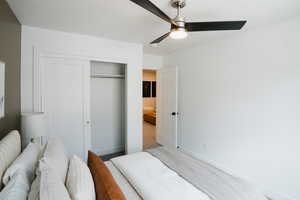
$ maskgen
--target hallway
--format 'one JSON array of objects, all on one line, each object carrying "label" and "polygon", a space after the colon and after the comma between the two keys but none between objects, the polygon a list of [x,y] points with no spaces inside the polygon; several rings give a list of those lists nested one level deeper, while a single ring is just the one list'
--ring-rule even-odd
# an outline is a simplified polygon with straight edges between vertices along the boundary
[{"label": "hallway", "polygon": [[159,146],[159,145],[156,141],[156,126],[153,125],[144,121],[143,124],[143,148],[144,150],[147,149]]}]

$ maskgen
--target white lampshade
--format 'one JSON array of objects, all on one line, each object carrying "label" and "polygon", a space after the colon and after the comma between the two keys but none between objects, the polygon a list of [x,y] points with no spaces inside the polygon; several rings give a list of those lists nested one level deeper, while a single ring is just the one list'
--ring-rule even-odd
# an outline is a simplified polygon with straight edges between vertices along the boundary
[{"label": "white lampshade", "polygon": [[22,144],[22,148],[24,148],[29,144],[31,140],[36,140],[42,143],[42,137],[46,135],[45,117],[44,113],[22,113],[21,116],[21,126]]}]

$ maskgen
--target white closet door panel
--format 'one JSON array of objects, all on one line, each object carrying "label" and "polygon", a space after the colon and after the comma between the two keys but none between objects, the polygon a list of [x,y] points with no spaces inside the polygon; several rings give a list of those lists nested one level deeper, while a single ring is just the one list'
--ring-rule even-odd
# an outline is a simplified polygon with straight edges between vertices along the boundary
[{"label": "white closet door panel", "polygon": [[125,146],[124,141],[124,123],[123,125],[124,117],[124,79],[104,78],[91,78],[91,115],[92,149],[94,151],[100,155],[108,154],[124,150]]},{"label": "white closet door panel", "polygon": [[87,120],[86,111],[87,108],[86,103],[86,83],[89,71],[88,65],[84,62],[64,59],[55,59],[45,58],[43,61],[43,78],[44,86],[43,90],[44,102],[44,110],[46,115],[47,131],[48,136],[55,136],[62,139],[66,147],[69,156],[70,156],[75,154],[86,160],[86,129],[88,118]]}]

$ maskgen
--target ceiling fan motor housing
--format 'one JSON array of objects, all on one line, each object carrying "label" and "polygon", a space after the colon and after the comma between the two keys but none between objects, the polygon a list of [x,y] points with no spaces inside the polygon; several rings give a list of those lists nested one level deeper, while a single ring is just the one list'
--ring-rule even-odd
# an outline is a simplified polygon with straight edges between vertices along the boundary
[{"label": "ceiling fan motor housing", "polygon": [[174,19],[175,23],[176,21],[177,26],[176,26],[172,24],[171,25],[171,30],[181,28],[185,28],[185,18],[184,18],[180,16],[176,16]]}]

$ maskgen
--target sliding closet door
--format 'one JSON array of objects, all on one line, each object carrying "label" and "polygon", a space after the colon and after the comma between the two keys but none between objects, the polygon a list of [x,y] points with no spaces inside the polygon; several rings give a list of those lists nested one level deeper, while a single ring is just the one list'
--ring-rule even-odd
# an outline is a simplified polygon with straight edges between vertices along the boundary
[{"label": "sliding closet door", "polygon": [[89,93],[89,63],[83,61],[70,59],[44,58],[42,59],[43,71],[43,95],[44,111],[46,115],[47,132],[47,136],[58,137],[62,139],[66,147],[69,156],[73,155],[77,155],[86,160],[89,136],[88,138],[89,125],[88,111]]}]

